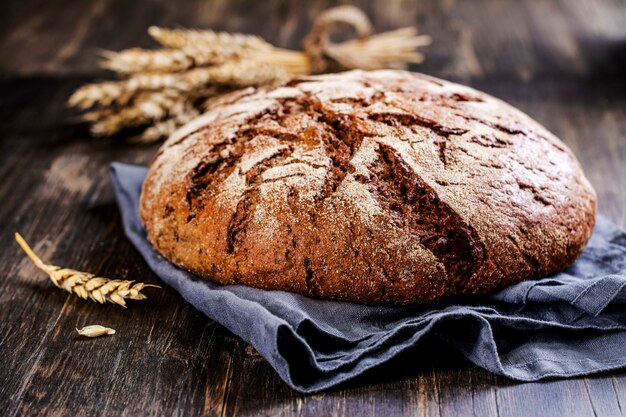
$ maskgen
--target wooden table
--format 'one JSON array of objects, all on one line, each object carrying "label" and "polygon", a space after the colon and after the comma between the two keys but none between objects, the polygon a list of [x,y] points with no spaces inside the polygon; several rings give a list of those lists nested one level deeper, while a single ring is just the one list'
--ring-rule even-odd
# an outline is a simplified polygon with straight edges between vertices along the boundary
[{"label": "wooden table", "polygon": [[[153,45],[144,30],[150,25],[201,27],[256,33],[281,46],[297,48],[313,17],[331,2],[231,1],[21,0],[0,5],[0,405],[0,415],[105,415],[271,415],[344,416],[391,415],[609,416],[626,414],[626,370],[588,378],[519,384],[474,367],[452,352],[439,349],[424,357],[405,357],[340,389],[306,397],[288,388],[268,365],[241,340],[196,311],[169,288],[150,291],[149,301],[133,303],[129,309],[81,301],[57,289],[25,258],[13,240],[13,232],[20,231],[46,261],[108,276],[159,282],[124,236],[107,171],[110,161],[147,164],[157,148],[131,146],[120,140],[91,140],[85,127],[74,123],[64,103],[71,92],[86,81],[111,76],[96,69],[97,50]],[[626,227],[626,2],[618,0],[506,1],[476,0],[361,2],[379,31],[415,23],[434,40],[419,71],[471,85],[511,102],[538,120],[568,143],[579,157],[599,196],[599,212]],[[86,340],[78,337],[74,328],[93,323],[107,324],[119,332],[112,338]]]}]

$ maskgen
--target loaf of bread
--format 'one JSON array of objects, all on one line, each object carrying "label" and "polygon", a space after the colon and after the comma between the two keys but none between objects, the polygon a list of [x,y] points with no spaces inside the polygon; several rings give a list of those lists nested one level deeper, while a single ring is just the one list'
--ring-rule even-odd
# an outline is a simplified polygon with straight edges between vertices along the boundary
[{"label": "loaf of bread", "polygon": [[476,90],[420,74],[400,71],[353,72],[298,78],[278,87],[244,90],[224,97],[212,109],[171,136],[155,156],[142,190],[140,212],[149,240],[162,255],[176,265],[218,283],[247,285],[264,289],[290,291],[317,298],[345,300],[371,304],[403,304],[423,302],[453,295],[482,294],[519,281],[546,276],[570,266],[591,236],[595,215],[595,194],[571,150],[539,124],[503,102]]}]

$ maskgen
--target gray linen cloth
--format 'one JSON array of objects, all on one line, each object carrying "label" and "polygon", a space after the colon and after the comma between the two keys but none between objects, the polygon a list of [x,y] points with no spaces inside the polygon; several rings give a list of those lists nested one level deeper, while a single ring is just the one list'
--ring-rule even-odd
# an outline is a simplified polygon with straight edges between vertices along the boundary
[{"label": "gray linen cloth", "polygon": [[[533,381],[553,377],[570,377],[626,367],[626,233],[600,215],[590,242],[575,264],[565,271],[539,280],[522,282],[485,297],[456,298],[423,305],[403,307],[377,307],[344,302],[323,301],[281,291],[266,291],[239,285],[223,286],[181,270],[159,255],[148,242],[138,215],[138,202],[142,183],[147,172],[146,168],[115,163],[111,167],[111,174],[126,234],[158,276],[199,310],[254,346],[290,387],[305,393],[323,390],[352,379],[371,369],[387,362],[428,338],[456,349],[477,366],[518,381]],[[425,360],[416,355],[414,361]]]}]

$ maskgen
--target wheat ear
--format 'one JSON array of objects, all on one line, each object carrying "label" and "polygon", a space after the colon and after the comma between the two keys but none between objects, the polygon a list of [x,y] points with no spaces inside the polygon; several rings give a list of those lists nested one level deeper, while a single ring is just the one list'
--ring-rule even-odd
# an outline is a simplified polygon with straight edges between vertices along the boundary
[{"label": "wheat ear", "polygon": [[105,335],[112,335],[116,333],[114,329],[106,327],[99,325],[90,325],[84,327],[80,329],[76,329],[78,333],[82,336],[93,338],[98,337]]},{"label": "wheat ear", "polygon": [[128,79],[120,81],[107,81],[99,83],[88,84],[76,90],[68,100],[70,106],[77,107],[84,110],[97,105],[105,107],[111,106],[115,104],[122,106],[126,105],[134,99],[139,92],[144,91],[159,91],[165,89],[175,89],[184,90],[188,87],[182,80],[180,75],[176,73],[139,73]]},{"label": "wheat ear", "polygon": [[126,307],[125,299],[142,300],[148,298],[141,291],[146,287],[160,287],[155,285],[140,283],[134,283],[134,281],[122,280],[113,280],[101,277],[97,277],[93,274],[46,264],[37,256],[19,233],[15,233],[15,238],[17,242],[34,264],[38,268],[47,273],[54,285],[71,293],[85,300],[88,298],[101,304],[109,302]]},{"label": "wheat ear", "polygon": [[183,49],[187,47],[199,45],[207,45],[224,54],[230,52],[235,56],[250,50],[271,50],[274,46],[257,36],[246,34],[237,33],[217,32],[209,30],[168,29],[155,26],[151,26],[148,30],[150,36],[166,48],[177,49]]}]

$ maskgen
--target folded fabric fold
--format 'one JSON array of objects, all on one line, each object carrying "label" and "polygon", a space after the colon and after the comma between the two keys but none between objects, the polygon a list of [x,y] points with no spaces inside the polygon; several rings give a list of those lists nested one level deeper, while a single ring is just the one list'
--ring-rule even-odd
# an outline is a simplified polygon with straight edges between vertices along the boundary
[{"label": "folded fabric fold", "polygon": [[524,281],[486,297],[457,298],[424,305],[401,307],[380,307],[341,302],[316,300],[295,294],[278,291],[266,291],[238,285],[222,286],[177,268],[157,253],[148,242],[138,214],[138,200],[147,170],[143,167],[114,163],[111,167],[111,174],[126,234],[156,274],[199,310],[254,346],[289,386],[301,392],[313,392],[336,386],[388,361],[422,342],[427,335],[456,348],[473,363],[492,372],[520,381],[534,381],[550,377],[568,377],[626,367],[626,233],[600,215],[590,243],[575,264],[564,272],[536,281]]}]

